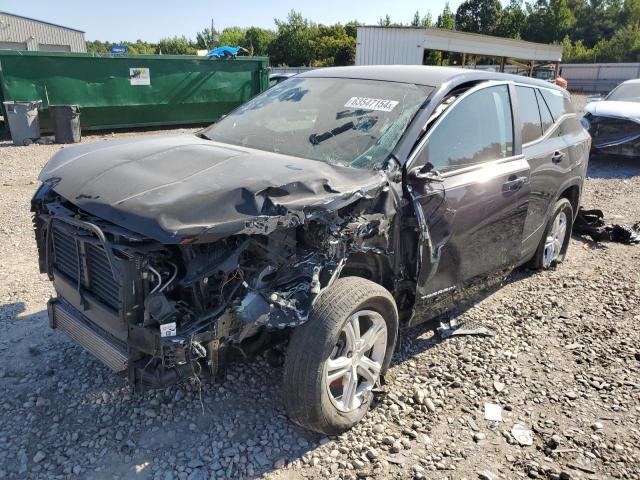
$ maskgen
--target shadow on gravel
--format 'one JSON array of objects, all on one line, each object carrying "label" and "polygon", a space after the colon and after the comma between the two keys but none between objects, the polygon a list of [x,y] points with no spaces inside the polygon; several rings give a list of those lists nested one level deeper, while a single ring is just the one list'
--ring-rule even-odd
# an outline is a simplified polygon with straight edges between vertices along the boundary
[{"label": "shadow on gravel", "polygon": [[596,156],[592,155],[590,159],[587,173],[587,177],[601,179],[620,179],[631,178],[636,176],[640,176],[640,157],[633,159],[623,157],[607,156]]},{"label": "shadow on gravel", "polygon": [[[448,339],[438,334],[437,329],[442,321],[449,321],[463,314],[509,284],[522,281],[540,272],[523,266],[512,271],[500,284],[493,286],[471,298],[460,303],[456,307],[434,319],[409,329],[401,330],[400,343],[392,360],[391,367],[409,360],[415,355],[436,347]],[[572,238],[591,245],[594,243],[573,234]]]},{"label": "shadow on gravel", "polygon": [[0,320],[7,321],[14,320],[22,313],[26,310],[24,302],[16,302],[12,303],[0,304]]}]

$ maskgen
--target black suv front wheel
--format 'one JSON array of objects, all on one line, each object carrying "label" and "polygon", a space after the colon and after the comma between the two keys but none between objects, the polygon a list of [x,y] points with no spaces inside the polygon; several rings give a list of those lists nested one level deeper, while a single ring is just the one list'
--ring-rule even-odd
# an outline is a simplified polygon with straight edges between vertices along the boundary
[{"label": "black suv front wheel", "polygon": [[380,285],[359,277],[346,277],[339,279],[320,296],[313,307],[308,322],[296,329],[293,333],[289,343],[284,372],[283,398],[291,420],[302,426],[328,435],[337,434],[350,428],[360,421],[368,410],[372,399],[372,390],[390,364],[398,333],[398,315],[395,301],[389,292]]}]

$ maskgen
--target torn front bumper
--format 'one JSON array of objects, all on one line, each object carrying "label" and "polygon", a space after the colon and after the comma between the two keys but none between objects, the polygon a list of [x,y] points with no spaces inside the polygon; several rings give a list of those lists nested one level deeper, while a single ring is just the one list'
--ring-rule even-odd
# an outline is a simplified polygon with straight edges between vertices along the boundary
[{"label": "torn front bumper", "polygon": [[593,140],[593,151],[600,154],[633,157],[640,157],[640,123],[634,121],[629,119],[591,115],[587,114],[584,118],[588,122],[589,130]]}]

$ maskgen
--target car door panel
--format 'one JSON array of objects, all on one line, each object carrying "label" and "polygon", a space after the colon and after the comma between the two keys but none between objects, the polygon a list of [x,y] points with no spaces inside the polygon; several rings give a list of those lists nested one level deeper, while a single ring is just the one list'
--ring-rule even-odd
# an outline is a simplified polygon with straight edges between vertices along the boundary
[{"label": "car door panel", "polygon": [[545,226],[549,206],[557,192],[563,174],[569,171],[568,147],[563,138],[554,134],[549,138],[523,147],[523,153],[529,162],[531,173],[531,194],[529,214],[525,223],[524,234],[525,243],[533,235]]},{"label": "car door panel", "polygon": [[432,299],[436,297],[435,293],[459,289],[495,272],[504,270],[518,262],[523,228],[527,213],[529,196],[528,165],[523,156],[515,158],[491,164],[465,172],[447,176],[437,186],[421,185],[419,180],[412,181],[413,198],[421,229],[427,232],[420,257],[421,261],[418,280],[418,293],[421,298]]},{"label": "car door panel", "polygon": [[506,85],[493,85],[468,92],[432,128],[416,156],[418,165],[424,165],[427,169],[442,169],[442,175],[421,175],[415,171],[407,176],[407,184],[419,223],[421,240],[418,255],[416,313],[411,321],[415,324],[439,312],[437,306],[442,306],[473,286],[490,283],[516,264],[520,257],[524,224],[527,217],[530,188],[528,163],[522,155],[513,155],[514,145],[513,119],[509,99],[510,91]]}]

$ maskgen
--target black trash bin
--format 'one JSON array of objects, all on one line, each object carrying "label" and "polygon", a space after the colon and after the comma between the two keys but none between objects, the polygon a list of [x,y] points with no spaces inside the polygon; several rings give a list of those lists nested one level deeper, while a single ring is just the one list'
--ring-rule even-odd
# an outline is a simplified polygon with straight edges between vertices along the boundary
[{"label": "black trash bin", "polygon": [[57,143],[77,143],[81,140],[80,117],[80,110],[78,105],[49,105],[48,107],[53,126],[55,141]]}]

